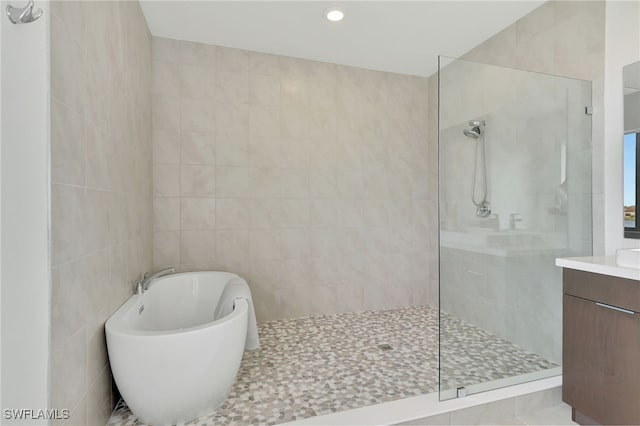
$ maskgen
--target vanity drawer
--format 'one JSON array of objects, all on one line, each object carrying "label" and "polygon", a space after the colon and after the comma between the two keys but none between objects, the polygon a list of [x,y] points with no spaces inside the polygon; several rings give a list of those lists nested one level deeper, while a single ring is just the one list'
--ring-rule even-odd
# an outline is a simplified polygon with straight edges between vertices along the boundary
[{"label": "vanity drawer", "polygon": [[563,400],[580,413],[601,424],[630,425],[640,425],[640,314],[632,314],[601,306],[596,302],[564,294],[563,302]]},{"label": "vanity drawer", "polygon": [[636,312],[640,312],[640,282],[633,280],[564,268],[563,271],[563,293],[590,300],[599,302],[617,307],[624,308]]}]

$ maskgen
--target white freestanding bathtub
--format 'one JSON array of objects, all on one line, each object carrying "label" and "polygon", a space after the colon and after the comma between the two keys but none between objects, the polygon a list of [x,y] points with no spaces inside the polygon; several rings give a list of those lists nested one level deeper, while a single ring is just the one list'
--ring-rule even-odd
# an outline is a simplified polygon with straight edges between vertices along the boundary
[{"label": "white freestanding bathtub", "polygon": [[234,274],[223,272],[195,272],[170,275],[158,279],[141,295],[133,295],[110,317],[105,326],[109,358],[115,381],[122,396],[133,413],[143,422],[155,425],[180,424],[204,415],[216,409],[228,396],[239,368],[245,346],[251,301],[244,298],[234,298],[231,312],[218,320],[214,320],[214,312],[225,287],[232,282],[246,286],[246,282]]}]

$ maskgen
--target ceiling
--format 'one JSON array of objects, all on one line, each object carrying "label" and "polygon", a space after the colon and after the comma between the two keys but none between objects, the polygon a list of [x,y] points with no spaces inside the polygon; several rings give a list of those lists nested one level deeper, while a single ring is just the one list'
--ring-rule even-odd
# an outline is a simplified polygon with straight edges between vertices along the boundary
[{"label": "ceiling", "polygon": [[[437,55],[458,57],[541,5],[544,1],[270,1],[164,1],[142,0],[141,5],[152,35],[308,59],[384,71],[423,76],[432,75],[437,69]],[[345,19],[337,24],[324,19],[323,11],[336,5],[345,12]]]}]

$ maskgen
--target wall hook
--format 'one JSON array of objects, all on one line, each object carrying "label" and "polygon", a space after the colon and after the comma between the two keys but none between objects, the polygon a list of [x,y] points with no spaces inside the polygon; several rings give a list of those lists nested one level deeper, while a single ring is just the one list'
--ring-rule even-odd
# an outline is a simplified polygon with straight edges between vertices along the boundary
[{"label": "wall hook", "polygon": [[43,13],[42,9],[38,8],[35,12],[33,11],[34,5],[34,1],[30,0],[26,7],[22,8],[17,8],[10,5],[7,6],[6,11],[8,17],[10,21],[14,24],[29,23],[34,21],[40,18]]}]

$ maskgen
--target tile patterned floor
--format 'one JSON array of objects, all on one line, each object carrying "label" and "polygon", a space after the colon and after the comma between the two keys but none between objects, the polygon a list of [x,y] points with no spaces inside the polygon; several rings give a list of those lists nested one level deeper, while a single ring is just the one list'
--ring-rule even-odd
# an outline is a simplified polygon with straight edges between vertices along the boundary
[{"label": "tile patterned floor", "polygon": [[[266,424],[271,425],[433,392],[437,390],[438,344],[438,310],[429,306],[416,306],[386,311],[370,311],[275,321],[259,324],[261,347],[258,351],[246,352],[235,384],[227,401],[212,414],[189,423],[200,426]],[[444,330],[443,360],[448,360],[444,367],[443,383],[451,386],[496,379],[556,366],[534,354],[528,353],[508,342],[452,316],[443,315]],[[115,426],[142,425],[124,406],[113,414],[108,424]]]},{"label": "tile patterned floor", "polygon": [[468,386],[472,384],[483,383],[513,376],[549,369],[559,366],[535,354],[524,350],[508,341],[470,324],[453,315],[443,314],[443,320],[441,348],[442,360],[442,373],[441,378],[444,389],[454,389],[461,386]]}]

